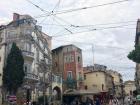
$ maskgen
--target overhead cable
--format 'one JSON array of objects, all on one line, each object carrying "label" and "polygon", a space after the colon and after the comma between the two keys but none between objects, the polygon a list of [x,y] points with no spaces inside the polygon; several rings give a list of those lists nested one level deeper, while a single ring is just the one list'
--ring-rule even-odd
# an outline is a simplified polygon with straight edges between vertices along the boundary
[{"label": "overhead cable", "polygon": [[106,3],[96,5],[84,7],[73,9],[66,10],[58,11],[54,12],[56,13],[48,14],[43,14],[38,17],[43,17],[53,15],[63,14],[73,12],[87,9],[99,7],[110,5],[124,3],[122,2],[132,1],[130,0],[121,0],[119,1],[118,1]]}]

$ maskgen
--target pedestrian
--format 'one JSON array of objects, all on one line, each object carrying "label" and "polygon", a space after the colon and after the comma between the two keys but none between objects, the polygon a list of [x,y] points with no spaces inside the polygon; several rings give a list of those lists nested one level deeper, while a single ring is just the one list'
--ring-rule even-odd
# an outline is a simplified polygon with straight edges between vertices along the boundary
[{"label": "pedestrian", "polygon": [[86,104],[87,105],[93,105],[92,100],[91,99],[87,97]]},{"label": "pedestrian", "polygon": [[116,98],[111,98],[109,102],[109,105],[119,105],[118,99]]},{"label": "pedestrian", "polygon": [[99,98],[96,98],[96,100],[95,105],[101,105]]}]

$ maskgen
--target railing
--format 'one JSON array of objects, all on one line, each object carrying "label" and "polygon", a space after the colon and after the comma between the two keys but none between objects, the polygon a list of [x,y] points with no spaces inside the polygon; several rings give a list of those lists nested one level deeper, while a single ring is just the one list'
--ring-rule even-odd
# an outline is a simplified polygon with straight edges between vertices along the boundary
[{"label": "railing", "polygon": [[22,49],[22,54],[26,56],[34,57],[34,53],[29,51],[23,50]]},{"label": "railing", "polygon": [[37,81],[39,81],[39,76],[36,75],[32,73],[26,73],[25,75],[25,79],[29,79]]}]

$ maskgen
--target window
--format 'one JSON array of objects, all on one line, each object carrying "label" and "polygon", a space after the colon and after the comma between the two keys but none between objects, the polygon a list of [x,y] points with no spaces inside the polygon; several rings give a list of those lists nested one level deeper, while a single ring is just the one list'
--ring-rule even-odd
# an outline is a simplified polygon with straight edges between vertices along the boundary
[{"label": "window", "polygon": [[54,83],[54,75],[52,75],[52,80]]},{"label": "window", "polygon": [[104,84],[102,84],[102,90],[104,90]]},{"label": "window", "polygon": [[57,78],[57,83],[61,83],[61,77],[60,76],[56,76]]},{"label": "window", "polygon": [[24,67],[25,75],[27,72],[27,65],[25,65]]},{"label": "window", "polygon": [[60,76],[57,76],[57,83],[60,83]]},{"label": "window", "polygon": [[72,79],[72,71],[68,71],[67,77],[70,79]]},{"label": "window", "polygon": [[29,43],[25,43],[24,46],[24,50],[32,52],[31,51],[31,44]]},{"label": "window", "polygon": [[7,35],[8,38],[15,38],[17,36],[16,31],[9,31]]},{"label": "window", "polygon": [[57,79],[55,75],[54,77],[54,82],[56,82],[56,78]]},{"label": "window", "polygon": [[38,48],[36,51],[36,60],[39,61],[39,57],[40,57]]},{"label": "window", "polygon": [[80,62],[80,57],[78,55],[78,62]]},{"label": "window", "polygon": [[56,60],[55,63],[55,67],[57,67],[58,66]]},{"label": "window", "polygon": [[84,73],[84,80],[86,80],[86,75]]},{"label": "window", "polygon": [[85,90],[89,89],[88,88],[87,84],[86,86],[85,84]]},{"label": "window", "polygon": [[30,29],[26,29],[25,34],[31,34],[32,32],[32,30]]},{"label": "window", "polygon": [[12,46],[12,44],[8,44],[7,46],[7,50],[10,51]]},{"label": "window", "polygon": [[82,75],[80,71],[79,74],[79,79],[82,79]]},{"label": "window", "polygon": [[75,56],[71,55],[71,62],[74,62],[74,57]]},{"label": "window", "polygon": [[67,56],[65,56],[65,62],[67,62]]},{"label": "window", "polygon": [[31,71],[31,64],[26,64],[25,62],[24,67],[25,74],[26,73],[30,73]]}]

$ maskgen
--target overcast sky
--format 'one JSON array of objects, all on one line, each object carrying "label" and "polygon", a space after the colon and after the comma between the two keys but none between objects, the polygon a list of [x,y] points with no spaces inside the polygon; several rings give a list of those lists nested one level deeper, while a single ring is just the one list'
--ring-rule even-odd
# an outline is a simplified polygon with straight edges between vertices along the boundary
[{"label": "overcast sky", "polygon": [[[67,13],[41,17],[38,15],[44,14],[44,11],[42,11],[33,5],[34,4],[29,3],[30,1],[45,10],[48,15],[47,11],[53,11],[53,13],[60,11],[80,8],[83,7],[95,6],[98,5],[119,1],[121,0],[47,0],[8,0],[1,0],[0,7],[0,24],[4,24],[12,20],[12,16],[13,12],[21,14],[28,14],[34,17],[40,17],[35,19],[37,19],[39,25],[43,26],[43,31],[47,33],[47,34],[51,36],[56,36],[52,40],[52,48],[55,48],[61,45],[70,44],[75,44],[83,50],[83,60],[84,66],[89,65],[93,65],[93,60],[94,63],[106,65],[108,69],[112,69],[122,73],[125,80],[133,79],[135,70],[135,63],[127,59],[128,54],[134,47],[135,34],[136,22],[139,17],[140,19],[140,0],[131,0],[124,2],[116,4],[109,5],[86,9],[81,10]],[[92,46],[94,52],[92,52]]]}]

